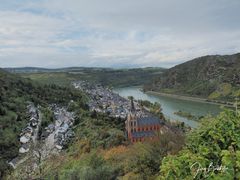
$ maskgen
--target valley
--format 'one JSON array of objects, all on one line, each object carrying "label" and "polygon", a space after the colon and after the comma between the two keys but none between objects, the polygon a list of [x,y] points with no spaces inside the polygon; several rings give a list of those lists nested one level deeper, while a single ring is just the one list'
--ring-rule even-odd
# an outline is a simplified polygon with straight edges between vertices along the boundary
[{"label": "valley", "polygon": [[0,180],[240,180],[240,22],[240,0],[206,0],[202,1],[180,0],[132,0],[128,1],[106,0],[1,0],[0,11]]},{"label": "valley", "polygon": [[[53,178],[68,179],[74,177],[79,180],[88,178],[95,179],[101,178],[103,172],[106,179],[112,179],[129,177],[138,179],[155,178],[161,172],[160,178],[165,176],[160,164],[165,168],[169,168],[169,161],[162,159],[177,155],[177,161],[181,161],[181,152],[185,155],[193,154],[199,156],[201,149],[195,152],[192,148],[197,140],[200,144],[203,140],[198,134],[199,129],[205,132],[209,127],[222,133],[222,124],[232,123],[234,127],[238,127],[237,123],[238,117],[237,103],[233,102],[238,96],[238,83],[230,85],[226,78],[221,84],[220,80],[212,80],[210,84],[202,82],[201,75],[197,75],[199,79],[195,80],[199,91],[206,94],[189,92],[187,88],[191,86],[190,81],[186,78],[182,85],[178,81],[178,71],[173,85],[165,86],[163,81],[167,76],[169,85],[172,81],[170,73],[175,70],[171,69],[155,68],[123,69],[119,70],[102,68],[69,68],[57,69],[25,68],[13,69],[0,70],[1,92],[1,104],[0,109],[1,127],[0,132],[2,136],[0,140],[2,161],[1,176],[7,179],[16,179],[20,176],[24,179],[35,178],[46,179]],[[144,169],[138,165],[143,157]],[[221,159],[220,152],[217,150],[216,159]],[[219,81],[220,86],[215,89],[213,85]],[[210,158],[211,154],[201,157],[205,160]],[[129,129],[129,125],[134,125],[133,129]],[[210,139],[207,146],[212,146]],[[210,95],[206,96],[209,91],[213,91]],[[189,157],[189,164],[193,163]],[[210,132],[210,137],[215,138]],[[224,108],[219,107],[224,104]],[[217,91],[220,95],[216,96]],[[197,149],[201,147],[196,145]]]}]

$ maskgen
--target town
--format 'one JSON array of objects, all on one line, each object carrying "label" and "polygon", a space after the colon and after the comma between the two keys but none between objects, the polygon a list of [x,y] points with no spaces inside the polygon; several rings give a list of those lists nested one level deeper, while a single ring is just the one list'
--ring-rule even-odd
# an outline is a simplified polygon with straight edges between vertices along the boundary
[{"label": "town", "polygon": [[[99,84],[92,84],[88,82],[84,81],[73,82],[73,86],[78,89],[83,91],[89,95],[90,100],[88,104],[90,111],[94,111],[108,114],[110,116],[123,119],[126,119],[131,109],[131,104],[129,99],[124,98],[113,92],[110,88],[106,88]],[[135,104],[135,108],[138,113],[146,116],[147,115],[147,111],[146,111],[141,108],[140,107],[136,101],[133,103]]]}]

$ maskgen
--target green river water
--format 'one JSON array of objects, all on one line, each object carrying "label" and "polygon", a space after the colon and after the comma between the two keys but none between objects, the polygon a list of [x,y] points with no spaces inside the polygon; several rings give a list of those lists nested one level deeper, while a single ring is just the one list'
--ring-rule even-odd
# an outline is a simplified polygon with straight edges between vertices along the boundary
[{"label": "green river water", "polygon": [[141,91],[142,90],[138,87],[127,87],[123,88],[120,88],[114,89],[115,92],[124,97],[133,96],[135,99],[140,100],[147,100],[153,102],[158,102],[161,104],[165,117],[171,120],[176,120],[181,121],[187,124],[192,127],[196,127],[199,123],[197,121],[189,120],[188,119],[174,114],[174,112],[176,112],[180,110],[186,112],[188,112],[195,116],[203,116],[209,114],[214,115],[218,114],[221,110],[219,105],[211,104],[202,102],[198,102],[187,100],[177,99],[175,98],[158,95],[153,95],[147,94]]}]

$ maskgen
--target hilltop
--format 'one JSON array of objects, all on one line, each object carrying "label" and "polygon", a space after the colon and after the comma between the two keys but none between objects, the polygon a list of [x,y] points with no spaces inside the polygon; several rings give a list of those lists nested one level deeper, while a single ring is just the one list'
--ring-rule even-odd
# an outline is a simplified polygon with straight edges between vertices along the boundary
[{"label": "hilltop", "polygon": [[187,62],[181,64],[167,70],[148,84],[145,84],[144,89],[147,91],[152,90],[152,91],[176,94],[183,95],[200,97],[207,98],[211,100],[227,100],[233,101],[235,95],[239,94],[240,82],[240,53],[237,54],[220,56],[220,55],[205,56],[197,58]]},{"label": "hilltop", "polygon": [[12,73],[35,73],[52,72],[69,72],[89,70],[111,70],[111,68],[106,68],[90,67],[73,67],[57,68],[49,68],[33,67],[17,67],[15,68],[4,68],[4,70],[5,70]]}]

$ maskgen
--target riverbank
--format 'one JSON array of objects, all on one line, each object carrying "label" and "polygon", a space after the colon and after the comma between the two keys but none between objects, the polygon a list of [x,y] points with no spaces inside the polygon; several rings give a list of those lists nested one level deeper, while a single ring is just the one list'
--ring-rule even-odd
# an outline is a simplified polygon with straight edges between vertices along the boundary
[{"label": "riverbank", "polygon": [[174,112],[174,114],[175,114],[181,117],[187,118],[189,120],[199,121],[200,119],[204,117],[205,116],[196,116],[188,112],[179,110],[179,111]]},{"label": "riverbank", "polygon": [[232,102],[228,102],[226,103],[232,103],[231,104],[228,104],[219,102],[211,101],[209,99],[196,97],[187,96],[172,94],[165,93],[152,91],[147,91],[144,93],[149,94],[160,96],[163,96],[173,98],[184,100],[192,101],[197,102],[212,104],[221,106],[221,105],[226,107],[230,107],[233,108]]}]

